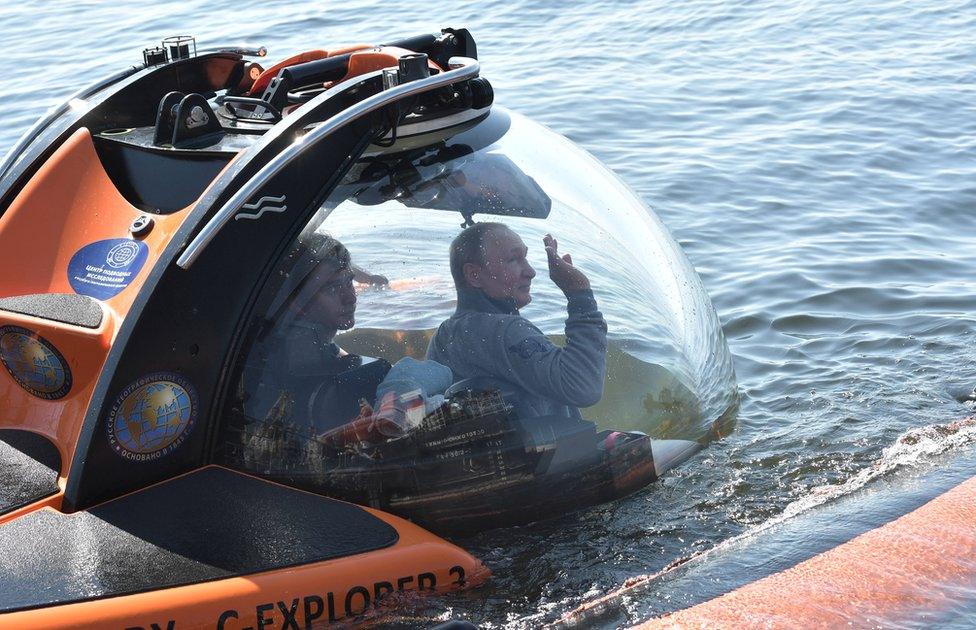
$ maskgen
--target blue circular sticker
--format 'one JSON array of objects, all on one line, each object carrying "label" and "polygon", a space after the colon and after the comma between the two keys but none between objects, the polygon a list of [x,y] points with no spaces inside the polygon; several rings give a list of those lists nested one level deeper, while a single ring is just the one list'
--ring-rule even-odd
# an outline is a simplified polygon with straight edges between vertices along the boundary
[{"label": "blue circular sticker", "polygon": [[69,282],[76,293],[103,300],[113,297],[127,287],[139,272],[148,258],[148,247],[144,242],[121,238],[102,240],[85,246],[73,255],[68,265],[68,276]]},{"label": "blue circular sticker", "polygon": [[16,326],[2,326],[0,330],[0,360],[19,385],[34,396],[49,400],[53,400],[65,397],[72,385],[71,373],[64,358],[53,345],[32,331]]},{"label": "blue circular sticker", "polygon": [[114,451],[124,458],[133,461],[151,461],[167,455],[177,449],[187,438],[194,424],[198,407],[197,391],[188,380],[178,374],[169,372],[159,372],[145,376],[130,384],[120,393],[110,411],[107,426],[109,441]]}]

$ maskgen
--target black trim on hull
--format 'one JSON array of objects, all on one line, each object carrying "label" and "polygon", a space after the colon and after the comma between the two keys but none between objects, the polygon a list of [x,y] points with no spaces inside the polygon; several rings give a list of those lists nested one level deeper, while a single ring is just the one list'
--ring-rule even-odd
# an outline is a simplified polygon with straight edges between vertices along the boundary
[{"label": "black trim on hull", "polygon": [[240,55],[228,53],[214,53],[149,68],[120,73],[97,84],[97,88],[87,97],[93,104],[91,109],[75,113],[67,107],[59,117],[52,120],[24,149],[22,157],[14,157],[9,169],[0,181],[0,216],[2,216],[27,182],[72,133],[83,127],[88,128],[94,135],[108,129],[153,125],[160,98],[172,90],[206,93],[229,87],[243,63]]},{"label": "black trim on hull", "polygon": [[[206,425],[222,399],[224,370],[215,368],[234,358],[240,326],[274,262],[382,127],[387,114],[383,111],[356,121],[337,131],[329,140],[305,152],[290,168],[272,178],[254,197],[287,195],[287,212],[264,214],[260,220],[232,221],[188,272],[173,264],[184,245],[217,208],[268,161],[293,142],[307,124],[333,115],[382,88],[379,76],[345,90],[308,112],[298,113],[268,133],[225,168],[171,240],[137,296],[120,329],[92,397],[79,440],[65,492],[64,509],[76,511],[209,463],[212,428]],[[184,443],[173,452],[128,460],[110,441],[110,415],[123,392],[139,379],[158,372],[175,373],[192,385],[198,395],[195,428],[189,428]]]}]

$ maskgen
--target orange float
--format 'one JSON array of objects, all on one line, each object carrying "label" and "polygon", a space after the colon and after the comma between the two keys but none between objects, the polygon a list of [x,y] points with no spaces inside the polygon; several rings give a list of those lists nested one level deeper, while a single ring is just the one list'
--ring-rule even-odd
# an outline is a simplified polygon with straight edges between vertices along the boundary
[{"label": "orange float", "polygon": [[972,584],[976,573],[976,478],[972,478],[910,513],[790,568],[742,587],[702,604],[641,624],[641,628],[685,628],[758,626],[772,628],[822,627],[893,625],[920,610],[939,610],[945,600],[944,585]]}]

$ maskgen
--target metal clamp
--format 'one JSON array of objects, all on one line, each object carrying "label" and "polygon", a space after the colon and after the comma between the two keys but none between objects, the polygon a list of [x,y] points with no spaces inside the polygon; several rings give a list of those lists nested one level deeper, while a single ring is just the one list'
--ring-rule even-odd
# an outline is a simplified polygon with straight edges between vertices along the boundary
[{"label": "metal clamp", "polygon": [[246,202],[254,196],[265,184],[305,151],[344,126],[368,114],[397,101],[450,84],[477,77],[481,68],[477,60],[463,57],[455,57],[450,60],[451,70],[422,79],[396,86],[373,95],[338,113],[320,124],[275,156],[250,179],[223,205],[190,243],[176,262],[179,267],[187,270],[224,226],[228,224]]}]

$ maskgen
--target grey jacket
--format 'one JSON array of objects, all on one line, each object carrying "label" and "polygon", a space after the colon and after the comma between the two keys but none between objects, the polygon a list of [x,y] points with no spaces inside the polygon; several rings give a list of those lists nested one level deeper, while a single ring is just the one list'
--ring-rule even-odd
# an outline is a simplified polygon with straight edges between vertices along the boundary
[{"label": "grey jacket", "polygon": [[428,347],[427,358],[448,366],[453,372],[455,382],[466,378],[482,377],[502,381],[516,393],[517,411],[521,417],[551,415],[581,418],[578,408],[594,405],[601,399],[604,385],[607,342],[607,326],[591,290],[575,292],[567,296],[568,317],[565,325],[566,345],[562,348],[554,344],[535,326],[519,314],[514,302],[491,299],[478,289],[461,289],[458,294],[458,304],[455,314],[439,326]]}]

